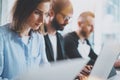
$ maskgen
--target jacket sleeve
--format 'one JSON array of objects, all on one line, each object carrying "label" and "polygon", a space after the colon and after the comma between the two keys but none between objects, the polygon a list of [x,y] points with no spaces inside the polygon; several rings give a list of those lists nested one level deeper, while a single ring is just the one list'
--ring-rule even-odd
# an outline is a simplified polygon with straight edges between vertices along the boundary
[{"label": "jacket sleeve", "polygon": [[65,54],[66,54],[68,58],[81,58],[81,54],[80,56],[78,49],[77,51],[77,45],[75,44],[78,44],[74,41],[75,40],[71,38],[73,37],[65,36],[64,35],[64,40]]},{"label": "jacket sleeve", "polygon": [[88,45],[90,45],[91,48],[90,49],[89,58],[90,56],[90,62],[89,60],[88,65],[94,65],[95,62],[98,56],[94,51],[91,46],[88,40],[86,40]]},{"label": "jacket sleeve", "polygon": [[91,47],[89,56],[90,58],[90,62],[89,60],[88,65],[94,65],[96,60],[98,56],[93,50]]}]

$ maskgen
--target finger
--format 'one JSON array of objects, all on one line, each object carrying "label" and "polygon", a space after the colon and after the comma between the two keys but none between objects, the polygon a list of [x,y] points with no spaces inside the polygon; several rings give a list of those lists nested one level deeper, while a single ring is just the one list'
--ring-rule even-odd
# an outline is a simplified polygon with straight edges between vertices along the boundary
[{"label": "finger", "polygon": [[88,74],[92,71],[90,70],[86,68],[85,68],[80,72],[83,72]]},{"label": "finger", "polygon": [[87,80],[87,77],[81,74],[79,77],[80,80]]},{"label": "finger", "polygon": [[83,71],[81,72],[80,73],[86,76],[90,75],[89,74],[88,72]]},{"label": "finger", "polygon": [[88,65],[84,67],[87,68],[89,70],[91,70],[93,66],[92,65]]}]

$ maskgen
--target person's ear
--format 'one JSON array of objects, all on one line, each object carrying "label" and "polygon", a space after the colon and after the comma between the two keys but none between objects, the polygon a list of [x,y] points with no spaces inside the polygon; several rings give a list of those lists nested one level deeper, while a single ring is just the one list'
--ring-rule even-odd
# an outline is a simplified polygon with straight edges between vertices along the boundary
[{"label": "person's ear", "polygon": [[78,25],[80,28],[81,24],[81,23],[82,22],[78,21]]},{"label": "person's ear", "polygon": [[50,8],[49,15],[51,17],[55,16],[55,14],[53,10],[51,9]]},{"label": "person's ear", "polygon": [[95,26],[91,25],[91,29],[90,32],[93,32],[94,31],[94,27]]}]

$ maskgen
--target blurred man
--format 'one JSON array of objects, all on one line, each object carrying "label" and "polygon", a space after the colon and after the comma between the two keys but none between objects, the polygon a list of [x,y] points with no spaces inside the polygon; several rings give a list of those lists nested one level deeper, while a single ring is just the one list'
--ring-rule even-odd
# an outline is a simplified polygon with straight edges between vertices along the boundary
[{"label": "blurred man", "polygon": [[[85,12],[81,13],[78,19],[78,28],[77,30],[72,32],[65,35],[64,37],[65,51],[68,58],[79,58],[90,59],[90,61],[88,63],[80,73],[77,78],[81,80],[86,80],[88,75],[89,75],[95,62],[97,58],[97,53],[96,55],[92,48],[88,40],[89,37],[92,32],[93,32],[94,28],[94,17],[95,17],[93,13],[88,11]],[[116,74],[115,70],[113,69],[115,68],[113,68],[109,76],[110,77]]]},{"label": "blurred man", "polygon": [[93,13],[88,11],[89,12],[84,12],[81,14],[80,15],[78,19],[78,29],[75,31],[67,34],[67,36],[66,34],[64,38],[65,44],[65,51],[68,57],[71,58],[80,58],[78,57],[85,58],[89,58],[92,60],[87,64],[92,64],[90,65],[94,64],[95,59],[96,61],[97,56],[94,52],[88,40],[88,38],[93,31],[94,21],[94,17],[95,17]]},{"label": "blurred man", "polygon": [[64,49],[64,44],[62,35],[58,32],[56,31],[61,30],[61,32],[64,28],[69,22],[69,21],[72,16],[73,12],[73,8],[71,2],[68,0],[52,0],[51,8],[49,14],[45,25],[45,29],[47,34],[44,36],[46,47],[46,52],[48,60],[48,61],[52,62],[53,61],[62,60],[66,58],[65,56]]},{"label": "blurred man", "polygon": [[76,31],[66,34],[64,38],[65,44],[65,51],[68,58],[82,58],[89,59],[90,57],[90,60],[87,66],[85,66],[85,67],[80,73],[77,78],[81,80],[85,80],[89,74],[92,68],[92,66],[97,58],[97,56],[94,52],[88,40],[88,39],[90,35],[93,31],[94,21],[94,17],[95,17],[93,13],[88,11],[86,12],[81,13],[79,17],[78,18],[78,29]]}]

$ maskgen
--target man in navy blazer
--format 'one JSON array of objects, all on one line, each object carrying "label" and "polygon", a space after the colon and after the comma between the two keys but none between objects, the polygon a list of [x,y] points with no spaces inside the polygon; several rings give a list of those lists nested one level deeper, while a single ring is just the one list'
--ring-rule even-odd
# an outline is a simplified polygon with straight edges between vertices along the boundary
[{"label": "man in navy blazer", "polygon": [[65,53],[64,50],[64,43],[62,35],[58,32],[60,30],[61,32],[64,28],[69,22],[69,21],[73,14],[73,10],[72,3],[71,4],[70,0],[52,0],[51,8],[49,12],[49,14],[45,23],[45,30],[47,34],[44,36],[46,48],[46,53],[48,61],[51,62],[61,60],[66,59]]}]

